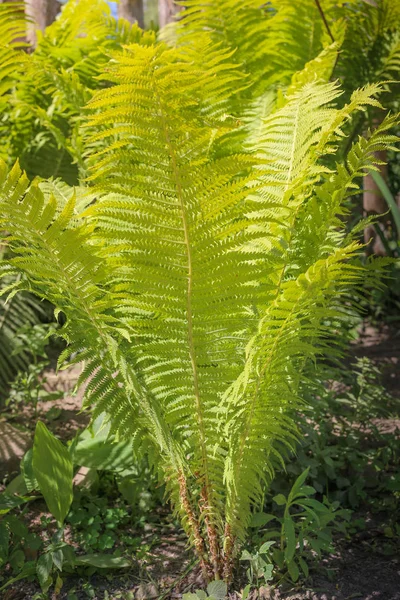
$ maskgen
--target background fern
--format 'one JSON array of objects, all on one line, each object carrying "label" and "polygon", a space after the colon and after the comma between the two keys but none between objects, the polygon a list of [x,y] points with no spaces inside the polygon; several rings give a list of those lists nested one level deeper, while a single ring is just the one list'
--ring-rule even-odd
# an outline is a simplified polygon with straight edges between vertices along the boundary
[{"label": "background fern", "polygon": [[[70,0],[64,7],[60,16],[39,39],[35,49],[30,55],[22,54],[15,45],[8,46],[8,52],[2,59],[0,54],[0,73],[5,78],[9,70],[9,61],[15,64],[23,58],[21,65],[13,74],[13,80],[8,80],[7,103],[3,108],[3,121],[6,125],[3,129],[7,151],[2,155],[11,164],[18,158],[30,176],[59,177],[72,186],[87,175],[80,128],[84,107],[100,84],[97,77],[108,60],[108,53],[122,44],[137,40],[143,36],[140,30],[122,19],[117,21],[111,15],[107,2],[100,0],[94,2]],[[18,13],[20,20],[26,28],[22,15]],[[148,37],[152,39],[154,34],[148,33]]]},{"label": "background fern", "polygon": [[[0,298],[0,400],[4,397],[9,388],[9,386],[18,372],[26,369],[31,360],[31,357],[28,351],[19,351],[16,356],[14,353],[17,347],[17,335],[20,329],[28,325],[33,325],[39,322],[41,317],[46,317],[46,311],[42,309],[34,296],[25,293],[15,295],[6,303],[4,298]],[[5,278],[0,286],[0,293],[12,283],[16,282],[14,278]]]}]

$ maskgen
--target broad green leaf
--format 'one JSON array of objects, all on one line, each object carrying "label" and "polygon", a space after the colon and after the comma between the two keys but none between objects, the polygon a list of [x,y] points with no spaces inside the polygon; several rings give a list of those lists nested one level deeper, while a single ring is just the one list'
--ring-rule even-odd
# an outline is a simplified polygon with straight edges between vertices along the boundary
[{"label": "broad green leaf", "polygon": [[4,493],[0,495],[0,516],[7,513],[14,508],[23,504],[35,498],[27,497],[13,496]]},{"label": "broad green leaf", "polygon": [[315,488],[311,486],[305,485],[300,488],[297,494],[297,496],[307,496],[314,495],[316,492]]},{"label": "broad green leaf", "polygon": [[6,521],[10,530],[13,535],[19,538],[26,538],[28,534],[28,529],[24,522],[16,515],[12,514],[5,517],[5,521]]},{"label": "broad green leaf", "polygon": [[17,549],[10,555],[9,560],[10,565],[14,573],[15,572],[16,573],[20,572],[25,562],[25,556],[24,552],[20,549]]},{"label": "broad green leaf", "polygon": [[328,511],[327,507],[320,502],[312,498],[306,498],[300,501],[302,502],[298,504],[312,507],[314,510],[319,511],[323,513]]},{"label": "broad green leaf", "polygon": [[267,524],[274,519],[275,519],[275,516],[267,513],[259,512],[261,513],[256,513],[252,515],[252,518],[250,522],[250,527],[261,527]]},{"label": "broad green leaf", "polygon": [[273,552],[273,558],[276,563],[279,567],[281,570],[284,566],[285,559],[284,555],[284,552],[278,549],[275,549]]},{"label": "broad green leaf", "polygon": [[273,571],[274,567],[272,564],[268,564],[263,567],[263,575],[265,579],[266,583],[267,582],[272,579],[273,575]]},{"label": "broad green leaf", "polygon": [[282,494],[277,494],[273,499],[274,502],[280,506],[281,506],[285,505],[287,501],[284,495]]},{"label": "broad green leaf", "polygon": [[19,581],[35,574],[37,569],[36,564],[32,561],[25,564],[21,572],[16,576],[10,579],[0,588],[0,592],[10,586]]},{"label": "broad green leaf", "polygon": [[199,600],[199,596],[197,594],[191,593],[187,593],[183,595],[182,600]]},{"label": "broad green leaf", "polygon": [[20,473],[8,484],[4,491],[5,495],[15,496],[13,495],[21,496],[25,496],[28,492],[24,479],[23,475]]},{"label": "broad green leaf", "polygon": [[291,578],[293,582],[296,582],[298,580],[299,576],[299,569],[296,562],[293,559],[288,565],[288,571]]},{"label": "broad green leaf", "polygon": [[218,600],[224,600],[227,594],[227,585],[224,581],[218,580],[220,581],[214,581],[209,583],[207,587],[207,591],[209,595],[209,596],[213,596]]},{"label": "broad green leaf", "polygon": [[49,553],[45,553],[40,556],[37,562],[36,571],[40,586],[43,592],[46,593],[49,588],[51,584],[51,580],[50,575],[53,563],[51,555]]},{"label": "broad green leaf", "polygon": [[44,497],[49,510],[61,526],[67,514],[73,499],[73,465],[68,450],[46,427],[43,423],[39,421],[36,427],[33,452],[33,471],[39,485],[40,490]]},{"label": "broad green leaf", "polygon": [[198,599],[203,600],[207,600],[207,593],[202,590],[196,590],[196,594],[198,598]]},{"label": "broad green leaf", "polygon": [[89,468],[94,468],[100,470],[122,470],[130,467],[134,462],[134,457],[131,441],[126,441],[116,442],[108,438],[108,429],[103,429],[93,434],[89,428],[81,433],[78,437],[77,442],[74,446],[72,453],[72,459],[75,464]]},{"label": "broad green leaf", "polygon": [[138,487],[137,480],[129,477],[117,477],[117,484],[119,492],[121,493],[123,497],[129,504],[133,506],[138,499]]},{"label": "broad green leaf", "polygon": [[297,494],[305,482],[308,476],[309,472],[309,467],[303,471],[296,480],[292,487],[292,488],[289,495],[289,501],[291,501]]},{"label": "broad green leaf", "polygon": [[62,570],[63,563],[64,559],[64,555],[62,549],[60,549],[51,553],[53,563],[57,569],[61,572]]},{"label": "broad green leaf", "polygon": [[273,541],[268,541],[263,544],[262,545],[259,550],[259,554],[263,554],[267,552],[268,552],[272,545],[273,545],[277,542]]},{"label": "broad green leaf", "polygon": [[98,568],[112,569],[117,568],[127,568],[132,565],[128,560],[122,557],[116,557],[111,555],[103,554],[88,554],[81,556],[75,556],[75,565],[92,566]]},{"label": "broad green leaf", "polygon": [[241,597],[241,600],[247,600],[249,594],[251,590],[251,586],[249,583],[243,590]]},{"label": "broad green leaf", "polygon": [[304,559],[300,557],[298,560],[301,568],[305,576],[308,577],[309,575],[309,569],[307,564]]},{"label": "broad green leaf", "polygon": [[315,512],[305,504],[303,502],[305,501],[303,501],[296,503],[296,504],[305,510],[309,515],[318,525],[320,524],[320,520],[319,517],[316,512]]},{"label": "broad green leaf", "polygon": [[28,492],[32,492],[34,490],[38,489],[39,486],[34,474],[32,461],[33,459],[33,449],[29,449],[25,454],[21,462],[21,472]]},{"label": "broad green leaf", "polygon": [[318,540],[314,539],[316,538],[309,537],[308,540],[309,544],[310,544],[312,549],[317,553],[320,558],[321,555],[321,546]]},{"label": "broad green leaf", "polygon": [[289,517],[284,517],[284,529],[286,541],[285,558],[286,562],[290,562],[295,554],[296,545],[295,526],[293,520]]},{"label": "broad green leaf", "polygon": [[54,597],[56,598],[58,597],[60,592],[63,585],[63,581],[59,574],[57,574],[56,580],[54,588]]},{"label": "broad green leaf", "polygon": [[279,538],[281,534],[281,531],[277,529],[273,530],[267,530],[263,536],[266,539],[272,539]]}]

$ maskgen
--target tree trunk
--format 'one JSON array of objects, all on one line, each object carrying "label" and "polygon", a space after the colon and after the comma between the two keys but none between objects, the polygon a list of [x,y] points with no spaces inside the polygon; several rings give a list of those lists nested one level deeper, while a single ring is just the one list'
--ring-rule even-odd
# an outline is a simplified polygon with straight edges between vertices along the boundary
[{"label": "tree trunk", "polygon": [[[377,215],[387,212],[388,208],[387,204],[379,188],[370,174],[364,176],[363,185],[363,210],[364,216]],[[381,238],[378,234],[374,225],[368,225],[364,231],[364,240],[367,245],[367,253],[383,256],[386,255],[386,250]],[[388,171],[387,166],[387,151],[379,151],[375,153],[377,160],[386,163],[379,167],[380,176],[387,182]],[[382,232],[382,236],[385,237],[385,223],[380,221],[377,225]],[[374,125],[378,126],[382,119],[376,118]]]},{"label": "tree trunk", "polygon": [[175,4],[173,0],[159,0],[159,24],[160,28],[164,27],[167,24],[174,20],[174,16],[183,8]]},{"label": "tree trunk", "polygon": [[118,17],[123,18],[127,20],[132,23],[137,22],[142,29],[144,26],[144,15],[143,0],[120,0],[118,7]]},{"label": "tree trunk", "polygon": [[26,10],[26,14],[34,23],[29,24],[27,38],[29,42],[32,46],[35,46],[37,41],[36,31],[39,30],[44,31],[46,27],[54,21],[61,8],[61,4],[56,0],[25,0]]},{"label": "tree trunk", "polygon": [[[378,186],[370,174],[364,175],[363,186],[363,212],[364,216],[377,215],[387,212],[388,208],[387,204]],[[368,225],[364,231],[364,242],[369,245],[366,247],[367,254],[374,254],[382,256],[386,255],[386,250],[383,242],[374,225]],[[379,172],[383,179],[387,182],[388,175],[387,160],[387,154],[386,150],[375,152],[375,158],[380,162],[385,163],[379,166]],[[383,120],[385,115],[383,111],[379,111],[373,120],[372,129],[378,127]],[[381,231],[384,239],[386,230],[385,224],[381,218],[377,225]]]}]

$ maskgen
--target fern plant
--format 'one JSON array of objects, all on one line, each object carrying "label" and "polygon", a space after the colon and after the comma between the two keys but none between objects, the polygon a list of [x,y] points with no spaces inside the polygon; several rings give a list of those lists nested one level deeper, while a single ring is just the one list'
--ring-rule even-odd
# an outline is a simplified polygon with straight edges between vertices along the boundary
[{"label": "fern plant", "polygon": [[86,363],[79,382],[87,381],[84,406],[92,408],[93,419],[104,413],[110,421],[110,435],[131,439],[136,450],[147,453],[164,479],[173,504],[197,552],[206,579],[231,579],[235,558],[244,539],[253,507],[260,503],[262,490],[282,458],[280,446],[291,448],[298,433],[293,415],[301,402],[301,390],[307,385],[306,366],[332,351],[330,321],[344,319],[353,293],[376,268],[361,263],[359,245],[347,235],[342,222],[346,199],[353,194],[365,169],[374,169],[374,153],[396,141],[389,131],[398,119],[389,115],[377,130],[353,143],[345,164],[333,162],[347,121],[358,111],[377,104],[378,85],[356,91],[344,108],[333,107],[341,92],[337,84],[313,82],[301,77],[268,117],[260,119],[256,137],[237,135],[242,123],[229,115],[235,93],[244,82],[239,66],[232,62],[231,50],[203,35],[194,45],[171,46],[150,42],[129,44],[115,54],[101,78],[105,85],[89,101],[87,127],[91,193],[97,200],[77,203],[74,191],[63,193],[58,183],[31,182],[17,163],[10,171],[1,163],[0,226],[12,256],[1,264],[1,276],[19,276],[17,289],[25,289],[50,300],[67,319],[60,332],[68,344],[59,364],[68,359]]}]

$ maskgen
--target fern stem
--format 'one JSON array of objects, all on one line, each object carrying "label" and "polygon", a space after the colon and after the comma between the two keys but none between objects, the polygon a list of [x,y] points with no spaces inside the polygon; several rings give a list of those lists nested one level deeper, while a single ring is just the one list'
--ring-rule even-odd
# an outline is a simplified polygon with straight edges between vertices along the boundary
[{"label": "fern stem", "polygon": [[206,554],[206,547],[201,532],[199,522],[195,515],[190,502],[185,475],[181,470],[178,475],[179,487],[179,492],[181,504],[188,521],[193,538],[196,551],[199,557],[203,576],[207,583],[212,575],[213,570],[211,566],[205,558]]},{"label": "fern stem", "polygon": [[207,506],[207,493],[203,485],[201,492],[201,497],[202,501],[200,505],[200,509],[204,512],[204,516],[207,534],[209,543],[210,553],[214,571],[214,576],[216,580],[220,580],[222,573],[220,557],[220,550],[217,531],[213,523],[211,522],[209,514],[209,506]]},{"label": "fern stem", "polygon": [[287,181],[285,187],[284,193],[285,195],[290,186],[296,152],[298,132],[301,104],[297,104],[296,111],[294,121],[294,126],[292,145],[290,152],[290,159],[289,163]]},{"label": "fern stem", "polygon": [[234,538],[232,534],[232,529],[230,524],[226,523],[225,527],[224,536],[224,552],[223,573],[223,577],[225,581],[229,584],[232,578],[233,570],[234,541]]},{"label": "fern stem", "polygon": [[319,12],[324,24],[328,34],[334,44],[335,40],[335,39],[332,33],[329,25],[319,0],[315,0],[315,2]]}]

